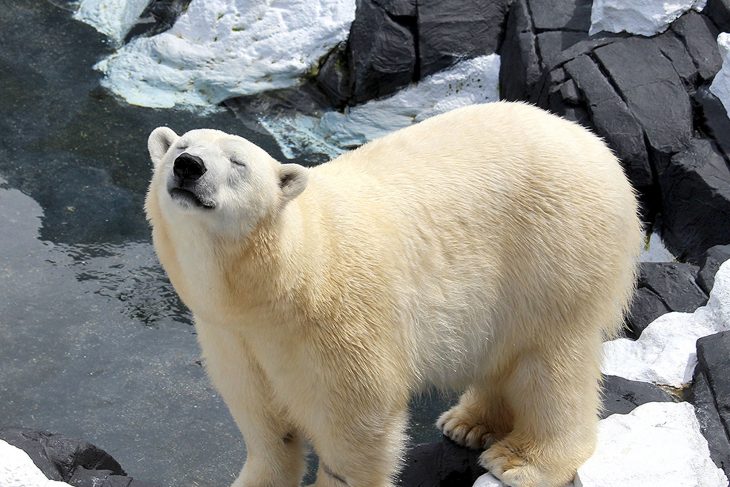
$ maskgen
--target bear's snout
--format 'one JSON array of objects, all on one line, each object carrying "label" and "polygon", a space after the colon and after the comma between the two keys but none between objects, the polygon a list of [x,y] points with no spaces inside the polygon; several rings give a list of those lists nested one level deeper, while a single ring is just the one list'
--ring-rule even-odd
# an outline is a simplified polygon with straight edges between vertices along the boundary
[{"label": "bear's snout", "polygon": [[186,153],[183,153],[175,159],[173,169],[174,174],[180,182],[193,182],[198,180],[205,174],[207,170],[203,161],[200,157]]}]

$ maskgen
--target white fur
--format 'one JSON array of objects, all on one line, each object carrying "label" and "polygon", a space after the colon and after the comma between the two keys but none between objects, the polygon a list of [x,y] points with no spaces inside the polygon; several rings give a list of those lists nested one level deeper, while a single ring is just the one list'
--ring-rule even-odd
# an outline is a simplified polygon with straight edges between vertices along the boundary
[{"label": "white fur", "polygon": [[[456,110],[394,133],[313,169],[282,166],[248,141],[216,131],[192,131],[170,144],[153,131],[150,147],[168,147],[163,155],[150,151],[157,162],[146,205],[157,253],[178,293],[193,312],[208,370],[242,431],[250,454],[235,487],[294,487],[303,476],[303,439],[310,439],[322,460],[316,486],[390,487],[399,467],[409,394],[428,384],[465,390],[459,404],[439,418],[439,426],[458,443],[486,449],[481,462],[509,486],[557,487],[569,481],[595,446],[601,338],[617,331],[634,285],[635,264],[643,239],[634,194],[617,160],[599,139],[583,128],[523,104],[495,103]],[[181,143],[207,163],[206,187],[216,187],[214,210],[191,208],[172,200],[164,188]],[[230,156],[245,161],[245,171],[231,162]]]}]

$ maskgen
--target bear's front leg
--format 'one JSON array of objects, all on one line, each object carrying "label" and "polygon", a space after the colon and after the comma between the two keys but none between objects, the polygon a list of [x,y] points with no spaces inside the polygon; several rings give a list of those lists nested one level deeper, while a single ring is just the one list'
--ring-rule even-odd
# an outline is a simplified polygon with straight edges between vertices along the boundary
[{"label": "bear's front leg", "polygon": [[233,482],[232,487],[299,487],[305,471],[305,456],[304,443],[300,433],[288,419],[287,411],[276,403],[268,380],[243,339],[234,332],[218,327],[214,327],[197,322],[196,326],[208,374],[222,396],[241,432],[247,449],[247,458],[238,478]]}]

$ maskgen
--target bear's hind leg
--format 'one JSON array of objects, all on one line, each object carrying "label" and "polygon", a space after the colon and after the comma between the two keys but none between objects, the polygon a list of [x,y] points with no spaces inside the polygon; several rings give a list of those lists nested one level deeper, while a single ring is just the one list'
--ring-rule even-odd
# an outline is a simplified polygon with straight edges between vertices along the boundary
[{"label": "bear's hind leg", "polygon": [[551,351],[535,350],[522,354],[505,387],[506,398],[514,415],[514,428],[506,437],[492,445],[480,458],[482,465],[510,487],[562,487],[572,480],[579,466],[589,458],[595,448],[597,424],[599,365],[600,347],[597,354],[593,348],[601,345],[599,340],[597,345],[592,343],[577,344],[570,352],[550,357]]},{"label": "bear's hind leg", "polygon": [[458,444],[474,449],[483,449],[493,442],[505,436],[512,428],[512,419],[510,410],[504,399],[498,383],[494,381],[483,385],[480,387],[472,386],[461,395],[458,404],[442,414],[437,421],[436,425],[445,435]]}]

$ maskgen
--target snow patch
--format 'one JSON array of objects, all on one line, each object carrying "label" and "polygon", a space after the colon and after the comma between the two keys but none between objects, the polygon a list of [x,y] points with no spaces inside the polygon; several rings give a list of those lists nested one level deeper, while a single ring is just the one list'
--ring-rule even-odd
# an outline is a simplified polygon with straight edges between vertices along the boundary
[{"label": "snow patch", "polygon": [[676,387],[681,387],[691,382],[696,362],[696,340],[702,337],[730,329],[730,259],[719,268],[707,305],[699,308],[693,313],[672,312],[660,316],[647,327],[636,341],[623,338],[604,343],[602,373],[609,375],[616,375],[632,380],[648,382]]},{"label": "snow patch", "polygon": [[456,108],[474,104],[497,101],[499,97],[498,86],[500,59],[496,53],[463,61],[448,69],[432,75],[410,86],[387,98],[375,100],[349,108],[343,113],[333,111],[325,113],[321,118],[295,114],[270,119],[263,117],[260,121],[279,143],[285,156],[291,159],[312,149],[333,157],[349,148],[353,148],[394,131]]},{"label": "snow patch", "polygon": [[5,487],[71,487],[66,483],[47,479],[38,467],[34,464],[32,460],[26,452],[0,439],[0,486]]},{"label": "snow patch", "polygon": [[616,33],[625,32],[647,36],[651,36],[666,30],[671,23],[683,14],[691,9],[699,12],[706,6],[706,0],[678,0],[674,1],[652,0],[595,0],[592,5],[590,35],[603,31]]},{"label": "snow patch", "polygon": [[642,250],[639,258],[640,262],[672,262],[676,261],[676,257],[667,249],[658,233],[652,231],[646,246]]},{"label": "snow patch", "polygon": [[[599,422],[597,448],[593,455],[579,469],[575,479],[568,487],[642,487],[651,486],[674,487],[727,487],[728,480],[723,471],[712,462],[707,442],[702,434],[692,405],[688,403],[655,402],[642,405],[625,415],[615,414]],[[472,487],[506,487],[488,473],[477,479]]]},{"label": "snow patch", "polygon": [[156,108],[187,107],[204,107],[217,104],[230,97],[253,94],[268,90],[292,87],[297,84],[302,76],[339,42],[346,39],[355,14],[355,0],[270,0],[266,2],[253,2],[249,0],[194,0],[170,30],[155,36],[137,38],[95,66],[106,75],[101,83],[131,104]]},{"label": "snow patch", "polygon": [[710,91],[721,100],[729,117],[730,117],[730,33],[719,33],[717,40],[718,44],[723,60],[722,68],[716,75],[710,87]]},{"label": "snow patch", "polygon": [[87,23],[119,44],[121,44],[129,30],[133,27],[148,4],[150,0],[81,0],[79,7],[74,15],[75,19]]}]

